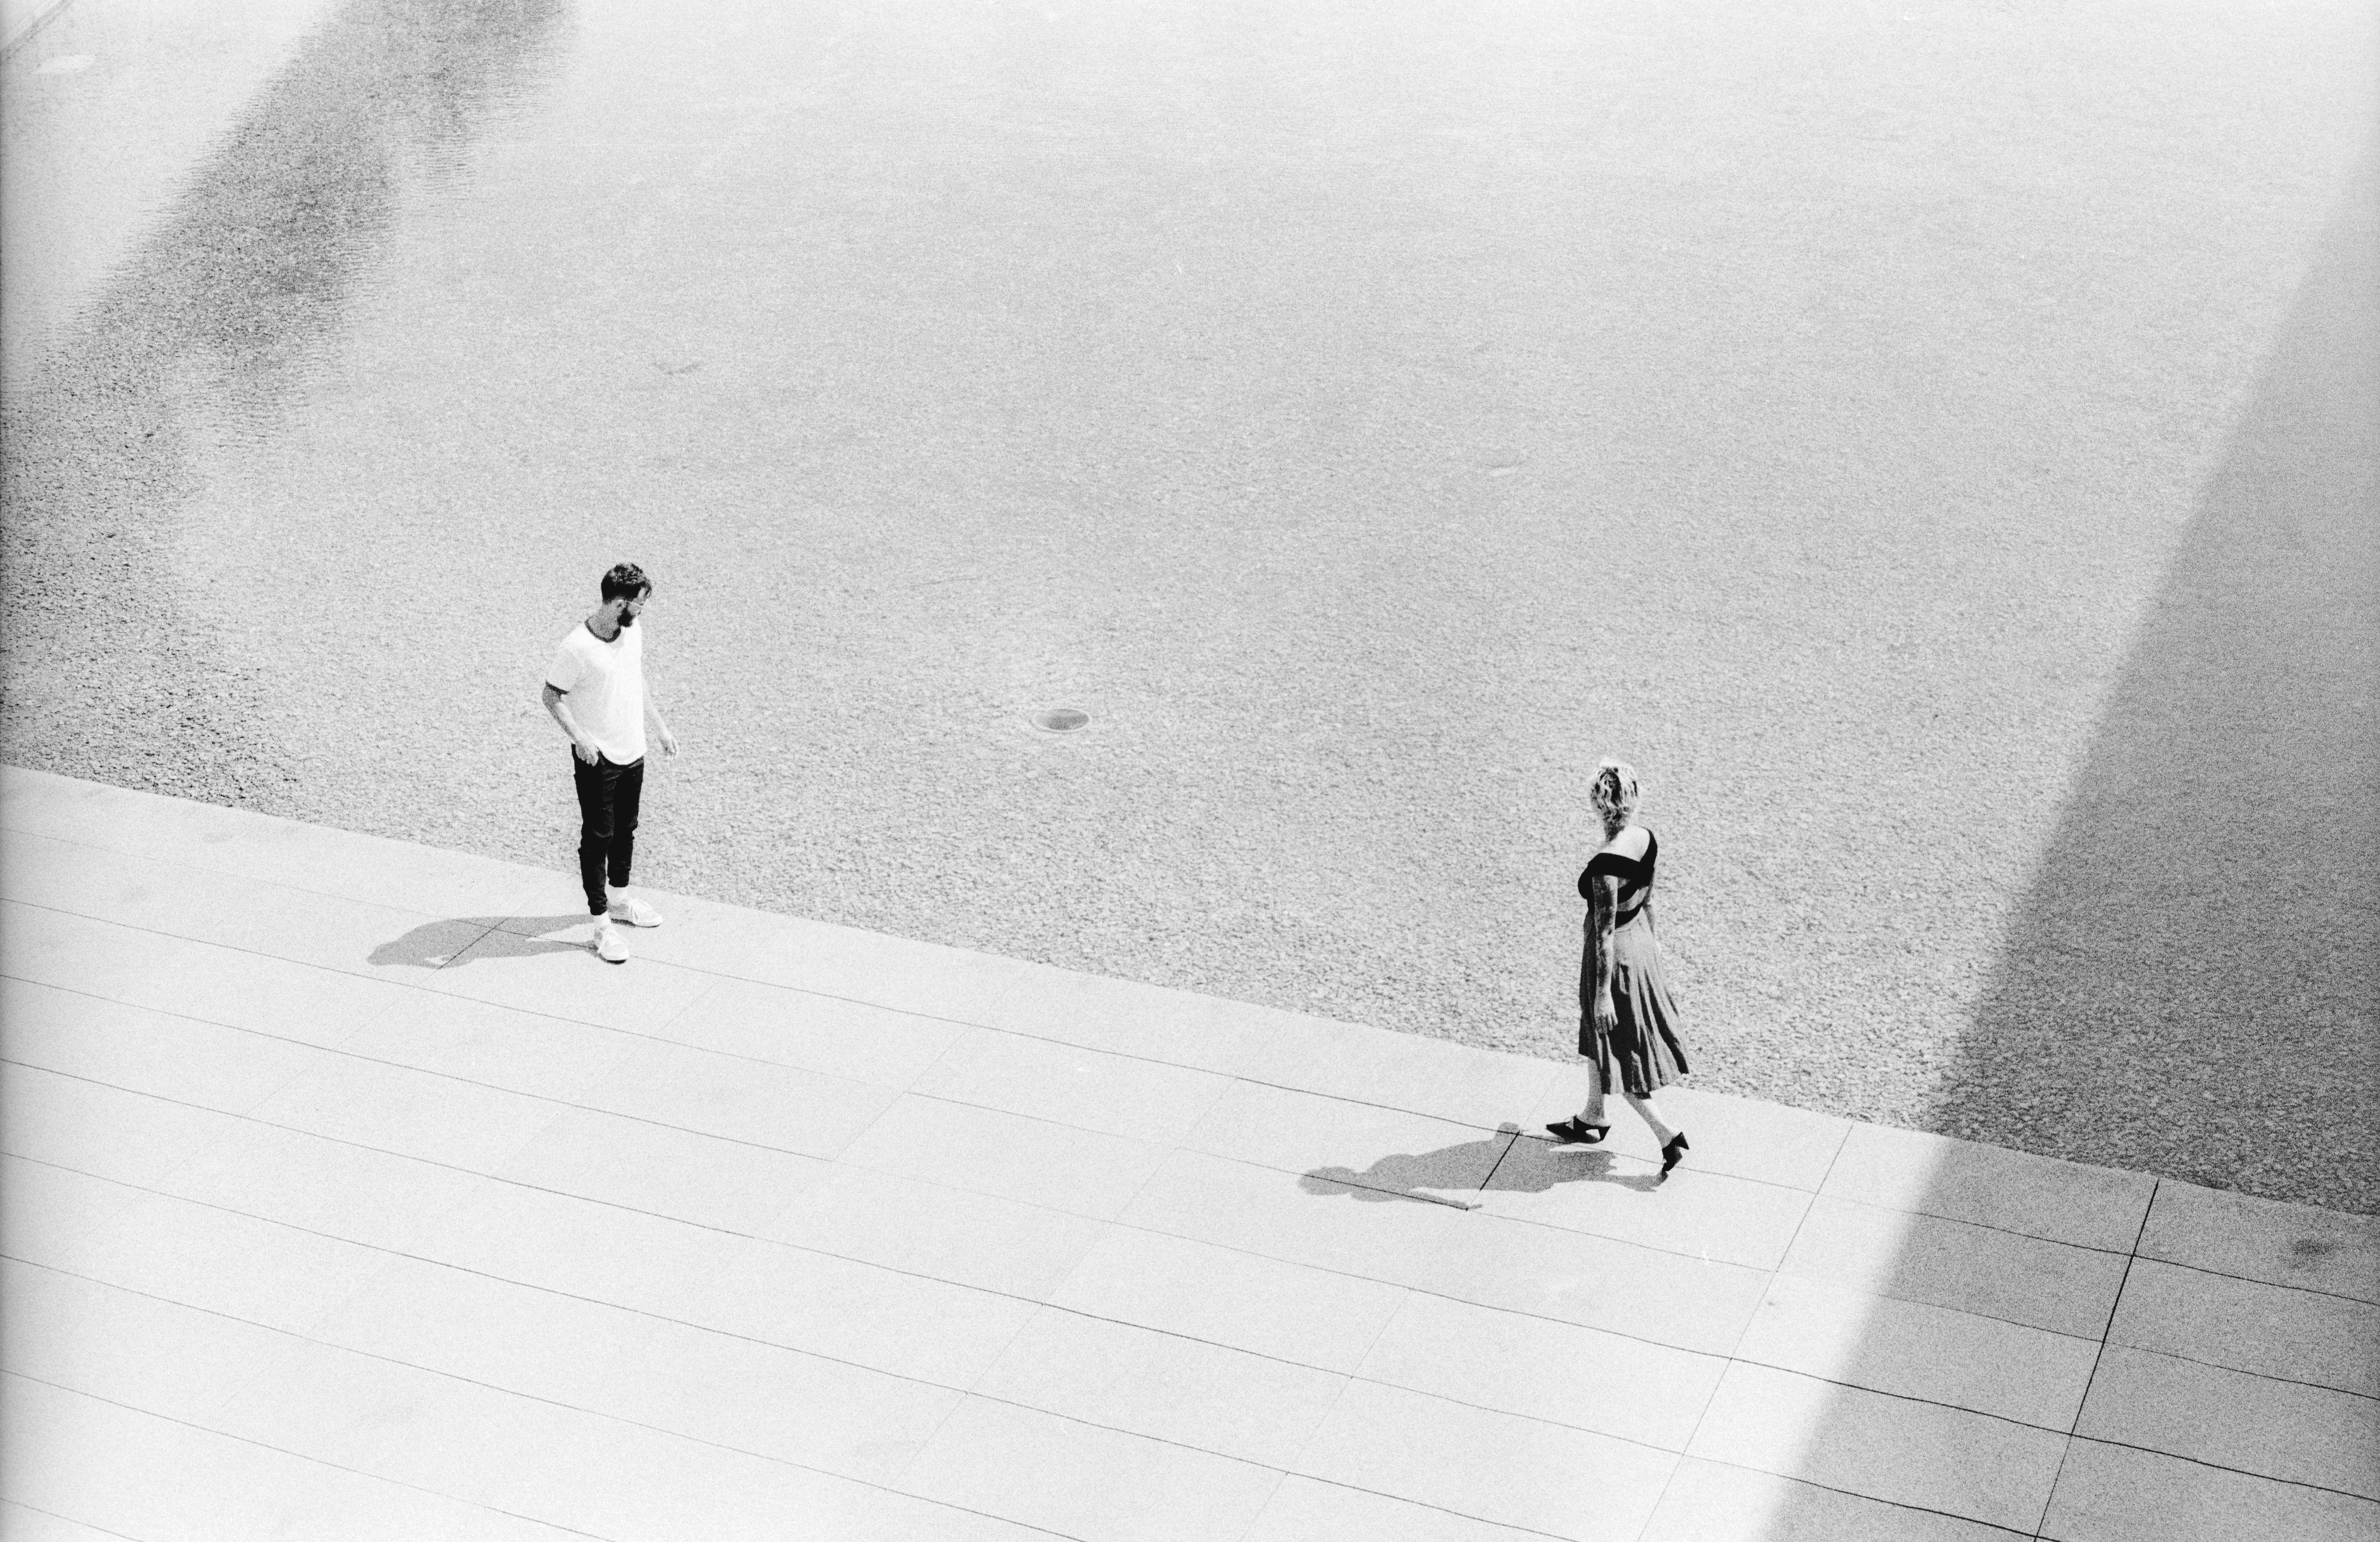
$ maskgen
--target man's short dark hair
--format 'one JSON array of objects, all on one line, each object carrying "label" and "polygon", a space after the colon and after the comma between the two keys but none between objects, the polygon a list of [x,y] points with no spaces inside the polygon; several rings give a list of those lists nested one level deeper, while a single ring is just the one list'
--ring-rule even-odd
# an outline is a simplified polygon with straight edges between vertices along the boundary
[{"label": "man's short dark hair", "polygon": [[602,577],[601,587],[601,599],[606,602],[622,598],[635,598],[649,593],[652,586],[641,568],[636,565],[624,563],[613,566]]}]

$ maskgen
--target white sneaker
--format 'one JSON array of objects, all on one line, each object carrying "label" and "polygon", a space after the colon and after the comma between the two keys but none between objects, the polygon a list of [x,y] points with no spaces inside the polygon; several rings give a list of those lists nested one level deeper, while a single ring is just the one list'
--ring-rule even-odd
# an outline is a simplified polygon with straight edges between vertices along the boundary
[{"label": "white sneaker", "polygon": [[625,943],[617,928],[606,917],[597,923],[594,933],[593,947],[602,960],[612,964],[625,964],[629,956]]},{"label": "white sneaker", "polygon": [[657,927],[664,921],[662,914],[642,900],[631,897],[622,897],[611,901],[608,918],[638,927],[648,928]]}]

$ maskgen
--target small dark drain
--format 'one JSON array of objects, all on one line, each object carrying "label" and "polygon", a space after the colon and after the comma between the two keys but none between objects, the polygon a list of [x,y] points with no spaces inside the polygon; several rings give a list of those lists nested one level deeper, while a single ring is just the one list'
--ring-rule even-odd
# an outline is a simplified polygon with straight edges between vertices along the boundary
[{"label": "small dark drain", "polygon": [[1036,714],[1032,720],[1038,727],[1054,732],[1072,732],[1084,727],[1090,721],[1087,713],[1075,709],[1061,708],[1045,710]]}]

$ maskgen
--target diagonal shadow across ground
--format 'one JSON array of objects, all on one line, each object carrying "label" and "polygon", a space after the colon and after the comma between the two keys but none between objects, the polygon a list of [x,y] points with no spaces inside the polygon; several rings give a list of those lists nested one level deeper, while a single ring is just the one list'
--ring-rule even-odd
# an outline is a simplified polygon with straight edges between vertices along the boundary
[{"label": "diagonal shadow across ground", "polygon": [[2372,1113],[2380,1098],[2380,159],[2368,159],[2354,176],[2107,707],[2096,737],[1933,1111],[1933,1128],[1963,1138],[2368,1213],[2380,1208],[2380,1151]]},{"label": "diagonal shadow across ground", "polygon": [[[6,402],[0,552],[18,598],[0,614],[0,725],[15,764],[67,766],[122,784],[160,783],[234,805],[291,778],[270,732],[264,684],[231,667],[215,643],[236,618],[189,575],[190,510],[202,500],[209,444],[277,435],[318,358],[335,346],[359,291],[395,237],[409,167],[458,164],[492,115],[540,81],[568,9],[565,0],[342,0],[271,80],[77,322],[30,360]],[[174,723],[171,734],[120,735],[108,724]],[[286,541],[319,541],[322,530],[290,529]]]}]

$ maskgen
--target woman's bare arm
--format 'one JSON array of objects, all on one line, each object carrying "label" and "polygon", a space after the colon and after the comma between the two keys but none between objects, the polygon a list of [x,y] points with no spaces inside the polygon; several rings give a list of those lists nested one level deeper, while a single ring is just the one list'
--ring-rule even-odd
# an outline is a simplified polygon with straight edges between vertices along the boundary
[{"label": "woman's bare arm", "polygon": [[1616,1013],[1611,1000],[1611,942],[1620,887],[1619,878],[1609,873],[1592,874],[1587,886],[1590,909],[1589,935],[1592,939],[1594,991],[1591,1008],[1597,1031],[1607,1033],[1616,1025]]}]

